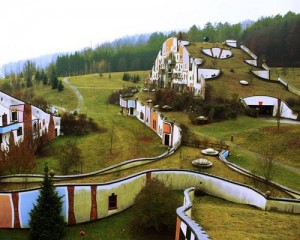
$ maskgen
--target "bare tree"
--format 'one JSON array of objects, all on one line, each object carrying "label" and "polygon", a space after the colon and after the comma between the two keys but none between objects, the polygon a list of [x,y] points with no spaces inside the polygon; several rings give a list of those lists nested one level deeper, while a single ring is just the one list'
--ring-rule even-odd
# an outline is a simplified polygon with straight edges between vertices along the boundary
[{"label": "bare tree", "polygon": [[113,145],[116,133],[114,132],[116,132],[114,120],[113,122],[112,120],[110,128],[108,134],[109,132],[110,146],[110,156],[112,153],[113,149]]},{"label": "bare tree", "polygon": [[59,157],[59,163],[61,170],[63,174],[68,174],[71,168],[74,167],[78,166],[76,165],[81,164],[80,158],[81,160],[81,151],[78,147],[77,143],[77,139],[73,140],[70,140],[60,147],[59,152],[60,152]]}]

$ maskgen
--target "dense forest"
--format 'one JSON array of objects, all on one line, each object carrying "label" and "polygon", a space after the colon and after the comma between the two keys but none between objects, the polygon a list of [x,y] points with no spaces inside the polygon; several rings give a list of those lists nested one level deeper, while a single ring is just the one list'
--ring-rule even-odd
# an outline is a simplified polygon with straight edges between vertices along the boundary
[{"label": "dense forest", "polygon": [[243,33],[242,40],[256,55],[261,57],[265,59],[269,66],[273,66],[296,67],[300,67],[300,14],[295,14],[290,12],[283,16],[279,15],[273,17],[269,17],[263,18],[258,21],[253,25],[245,30]]}]

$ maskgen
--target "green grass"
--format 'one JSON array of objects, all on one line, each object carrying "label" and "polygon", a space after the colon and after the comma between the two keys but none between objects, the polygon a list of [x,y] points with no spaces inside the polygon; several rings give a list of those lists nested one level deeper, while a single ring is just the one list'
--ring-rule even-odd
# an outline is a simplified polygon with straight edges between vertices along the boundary
[{"label": "green grass", "polygon": [[51,87],[47,85],[47,86],[42,85],[44,84],[39,84],[39,85],[35,87],[35,91],[36,95],[44,97],[50,104],[58,107],[62,107],[71,110],[75,109],[77,106],[77,98],[74,92],[65,84],[64,83],[65,88],[63,91],[59,92],[56,90],[51,90]]},{"label": "green grass", "polygon": [[274,79],[278,79],[278,77],[280,77],[282,78],[290,84],[299,89],[300,89],[300,68],[284,68],[286,69],[279,67],[277,68],[273,67],[275,68],[271,68],[271,78]]},{"label": "green grass", "polygon": [[[144,127],[142,123],[138,121],[133,117],[120,115],[119,113],[120,107],[116,105],[112,105],[107,103],[108,96],[114,91],[118,90],[123,87],[132,86],[139,86],[130,82],[121,81],[123,73],[111,73],[111,79],[109,79],[108,74],[104,74],[101,79],[98,74],[70,77],[70,83],[78,88],[84,100],[85,108],[81,112],[86,113],[88,117],[93,118],[101,128],[106,130],[101,133],[95,133],[77,137],[59,137],[59,139],[48,144],[45,150],[47,156],[38,157],[37,160],[38,165],[36,171],[42,172],[45,162],[59,174],[60,172],[57,155],[59,155],[59,146],[63,145],[68,139],[77,139],[78,146],[82,151],[83,172],[90,172],[130,159],[149,156],[150,157],[156,156],[167,150],[162,146],[161,141],[155,133],[148,128]],[[109,131],[114,127],[114,132],[112,154],[110,154],[110,136]],[[44,94],[47,100],[51,101],[54,97],[51,95]],[[138,74],[143,77],[148,72],[136,72],[133,74]],[[76,99],[76,106],[72,105],[73,109],[77,107],[77,97]]]},{"label": "green grass", "polygon": [[[210,43],[192,43],[188,46],[188,50],[193,57],[200,57],[205,61],[201,67],[206,68],[218,68],[222,69],[222,75],[217,79],[207,80],[205,84],[213,88],[213,95],[216,97],[224,97],[231,99],[233,94],[237,94],[241,98],[256,95],[264,95],[276,97],[285,100],[290,99],[300,99],[297,95],[290,93],[283,85],[275,83],[261,80],[248,71],[258,69],[260,68],[253,67],[245,63],[244,64],[244,59],[249,59],[251,58],[245,55],[241,49],[232,49],[233,57],[222,60],[217,60],[205,55],[206,54],[201,53],[201,47],[206,48],[217,47],[224,47],[223,45]],[[299,78],[300,72],[298,68],[288,70],[288,80],[291,84],[300,87],[300,80]],[[249,82],[249,86],[244,86],[239,83],[240,80],[245,80]],[[271,79],[278,79],[273,75],[271,70]]]},{"label": "green grass", "polygon": [[257,240],[267,240],[271,239],[274,240],[289,239],[287,240],[299,239],[300,233],[300,223],[298,215],[287,214],[260,210],[250,206],[237,204],[213,197],[207,196],[201,197],[194,198],[194,205],[192,211],[193,219],[201,225],[210,237],[211,239],[226,240],[246,239]]}]

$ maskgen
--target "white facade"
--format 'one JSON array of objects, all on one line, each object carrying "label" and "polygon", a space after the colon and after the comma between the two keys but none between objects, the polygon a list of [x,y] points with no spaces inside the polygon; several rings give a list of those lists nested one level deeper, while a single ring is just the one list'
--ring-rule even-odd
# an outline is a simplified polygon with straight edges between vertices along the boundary
[{"label": "white facade", "polygon": [[175,38],[169,38],[164,42],[161,50],[158,54],[153,67],[152,66],[152,71],[150,81],[155,87],[164,88],[174,88],[181,92],[182,91],[186,91],[193,92],[195,96],[199,96],[204,98],[204,91],[200,90],[204,87],[205,81],[199,81],[197,77],[197,72],[198,66],[201,62],[201,60],[197,61],[190,57],[190,55],[186,47],[190,43],[187,41],[182,41]]},{"label": "white facade", "polygon": [[17,143],[24,140],[25,127],[31,133],[33,138],[37,138],[37,137],[49,132],[50,123],[53,124],[51,136],[56,137],[60,135],[60,117],[53,117],[53,122],[51,123],[51,115],[36,107],[19,100],[0,91],[0,136],[1,150],[9,150],[9,142],[10,134],[12,133],[14,137],[14,142]]}]

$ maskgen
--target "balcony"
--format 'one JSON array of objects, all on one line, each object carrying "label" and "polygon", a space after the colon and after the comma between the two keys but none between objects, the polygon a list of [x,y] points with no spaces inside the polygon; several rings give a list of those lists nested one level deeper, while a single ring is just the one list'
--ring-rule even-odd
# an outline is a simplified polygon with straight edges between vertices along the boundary
[{"label": "balcony", "polygon": [[19,128],[19,124],[20,123],[16,122],[14,123],[13,123],[9,125],[4,126],[0,126],[0,134],[2,134],[7,133],[11,131],[16,130]]}]

